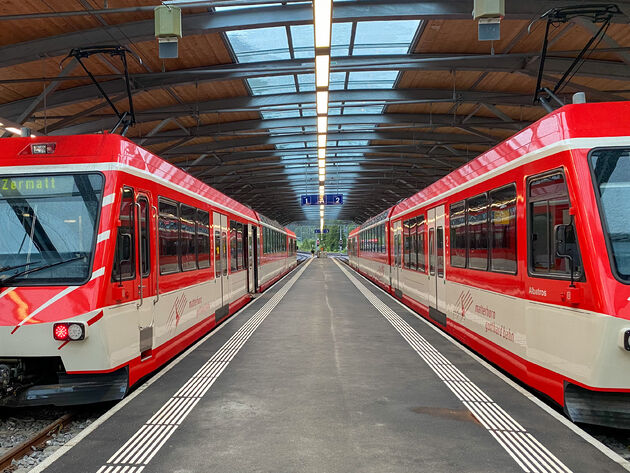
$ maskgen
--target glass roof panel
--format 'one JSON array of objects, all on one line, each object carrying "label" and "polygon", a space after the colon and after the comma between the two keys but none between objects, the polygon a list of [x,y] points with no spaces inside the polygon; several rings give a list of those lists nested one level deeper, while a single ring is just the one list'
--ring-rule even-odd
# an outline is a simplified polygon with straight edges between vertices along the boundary
[{"label": "glass roof panel", "polygon": [[290,28],[295,58],[314,58],[314,33],[312,25],[292,25]]},{"label": "glass roof panel", "polygon": [[384,107],[381,105],[362,105],[356,106],[344,106],[343,115],[366,114],[378,114],[382,113]]},{"label": "glass roof panel", "polygon": [[300,74],[296,77],[298,77],[298,81],[300,92],[304,92],[315,91],[315,74]]},{"label": "glass roof panel", "polygon": [[269,27],[267,28],[262,28],[243,30],[227,31],[226,34],[239,63],[243,63],[290,59],[288,40],[285,28],[281,27]]},{"label": "glass roof panel", "polygon": [[304,142],[298,142],[294,143],[282,143],[276,144],[276,149],[290,149],[305,148],[305,146]]},{"label": "glass roof panel", "polygon": [[351,146],[357,147],[355,146],[367,146],[368,144],[368,140],[345,140],[343,141],[339,141],[339,146],[344,146],[348,147]]},{"label": "glass roof panel", "polygon": [[[221,11],[236,10],[250,8],[264,7],[273,6],[281,6],[281,3],[265,3],[267,4],[246,5],[242,5],[219,7],[215,7],[215,11]],[[175,0],[175,2],[171,1],[169,2],[170,4],[177,3],[190,3],[186,0]]]},{"label": "glass roof panel", "polygon": [[351,23],[333,23],[332,27],[331,44],[331,56],[349,56],[349,47],[352,25]]},{"label": "glass roof panel", "polygon": [[345,87],[345,82],[346,72],[331,72],[330,77],[329,90],[343,90]]},{"label": "glass roof panel", "polygon": [[295,93],[296,91],[293,75],[286,75],[284,76],[268,76],[248,79],[248,82],[254,95],[261,95],[287,93]]},{"label": "glass roof panel", "polygon": [[357,71],[349,73],[348,89],[391,89],[398,75],[398,71]]},{"label": "glass roof panel", "polygon": [[418,20],[399,20],[397,21],[380,21],[358,22],[356,32],[353,53],[355,55],[404,54],[408,52],[409,48],[420,23]]}]

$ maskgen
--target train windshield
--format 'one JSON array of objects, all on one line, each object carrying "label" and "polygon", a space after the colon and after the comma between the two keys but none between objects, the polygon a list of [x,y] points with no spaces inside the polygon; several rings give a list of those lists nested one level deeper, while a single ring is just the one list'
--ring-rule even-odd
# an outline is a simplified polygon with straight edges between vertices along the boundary
[{"label": "train windshield", "polygon": [[81,284],[89,279],[104,183],[104,177],[99,173],[76,173],[21,176],[0,176],[0,286],[18,285]]},{"label": "train windshield", "polygon": [[602,149],[591,151],[590,162],[603,221],[603,226],[608,238],[613,263],[620,279],[630,282],[630,205],[627,204],[630,200],[630,149]]}]

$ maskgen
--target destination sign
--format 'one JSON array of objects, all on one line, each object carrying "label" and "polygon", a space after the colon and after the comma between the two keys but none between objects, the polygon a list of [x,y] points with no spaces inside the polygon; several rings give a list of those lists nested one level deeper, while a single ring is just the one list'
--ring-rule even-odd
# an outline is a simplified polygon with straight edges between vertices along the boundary
[{"label": "destination sign", "polygon": [[76,191],[75,180],[73,176],[65,175],[44,175],[40,176],[32,176],[0,177],[0,196],[6,197],[36,196],[54,194],[71,194]]}]

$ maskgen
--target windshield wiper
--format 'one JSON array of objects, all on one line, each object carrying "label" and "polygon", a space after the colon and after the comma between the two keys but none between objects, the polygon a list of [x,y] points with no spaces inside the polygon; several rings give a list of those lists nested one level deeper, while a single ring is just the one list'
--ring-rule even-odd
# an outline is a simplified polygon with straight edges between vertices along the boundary
[{"label": "windshield wiper", "polygon": [[39,263],[42,261],[40,260],[36,261],[34,261],[21,264],[17,265],[11,266],[0,267],[0,272],[3,272],[11,270],[30,265]]},{"label": "windshield wiper", "polygon": [[86,256],[78,256],[53,263],[22,271],[17,273],[13,275],[0,280],[0,285],[5,285],[18,277],[38,271],[49,268],[64,264],[78,260],[86,258]]}]

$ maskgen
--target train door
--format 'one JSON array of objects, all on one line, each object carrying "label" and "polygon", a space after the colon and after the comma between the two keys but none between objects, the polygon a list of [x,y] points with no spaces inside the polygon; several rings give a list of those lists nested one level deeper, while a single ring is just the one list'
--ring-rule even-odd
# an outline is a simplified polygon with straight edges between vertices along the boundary
[{"label": "train door", "polygon": [[227,252],[227,239],[228,237],[227,216],[214,212],[213,213],[214,247],[215,261],[215,277],[219,286],[220,299],[220,306],[215,312],[215,317],[217,322],[229,313],[229,282]]},{"label": "train door", "polygon": [[393,225],[393,260],[391,278],[391,284],[397,297],[402,297],[402,293],[400,289],[400,278],[402,258],[402,228],[401,221],[396,221]]},{"label": "train door", "polygon": [[157,292],[157,277],[151,261],[151,234],[153,209],[150,204],[151,200],[147,193],[137,193],[132,187],[124,186],[121,191],[121,202],[117,225],[116,243],[111,281],[112,285],[112,295],[116,304],[121,304],[129,317],[136,321],[139,332],[139,351],[142,358],[150,357],[153,344],[153,333],[154,305],[150,300]]},{"label": "train door", "polygon": [[146,359],[151,355],[153,346],[153,331],[155,312],[155,305],[152,297],[157,294],[157,268],[152,264],[152,260],[157,262],[157,255],[151,255],[152,249],[157,247],[150,242],[157,238],[157,229],[155,216],[157,212],[156,208],[150,204],[151,200],[149,194],[145,192],[139,192],[135,201],[136,221],[136,227],[138,282],[138,301],[137,305],[139,326],[140,348],[141,359]]},{"label": "train door", "polygon": [[248,254],[247,252],[248,283],[248,293],[256,293],[258,289],[257,264],[257,231],[256,227],[250,224],[251,225],[247,225],[248,231],[247,248]]},{"label": "train door", "polygon": [[435,321],[446,327],[446,321],[445,252],[445,210],[444,205],[428,210],[429,252],[429,316]]}]

